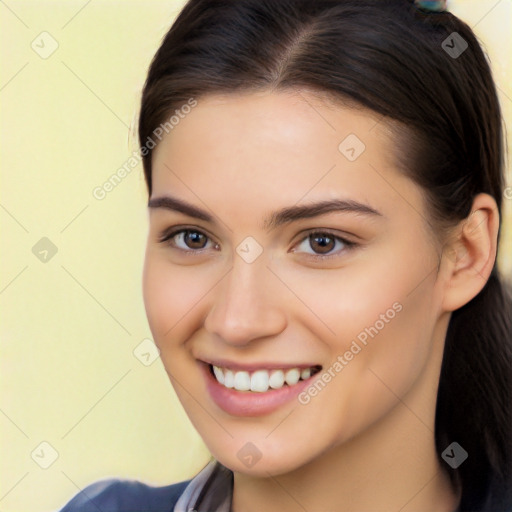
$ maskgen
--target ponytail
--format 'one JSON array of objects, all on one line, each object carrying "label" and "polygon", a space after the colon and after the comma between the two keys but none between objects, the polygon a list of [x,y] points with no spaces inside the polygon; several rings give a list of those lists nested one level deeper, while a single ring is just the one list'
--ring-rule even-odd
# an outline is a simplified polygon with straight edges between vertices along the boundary
[{"label": "ponytail", "polygon": [[450,469],[450,475],[454,484],[459,487],[463,481],[460,511],[474,510],[475,503],[482,512],[506,511],[512,500],[512,438],[511,434],[512,416],[512,297],[511,288],[501,280],[496,266],[482,291],[470,302],[452,314],[447,333],[438,394],[436,417],[436,442],[438,453],[442,453],[452,442],[456,442],[468,452],[468,458],[456,469]]}]

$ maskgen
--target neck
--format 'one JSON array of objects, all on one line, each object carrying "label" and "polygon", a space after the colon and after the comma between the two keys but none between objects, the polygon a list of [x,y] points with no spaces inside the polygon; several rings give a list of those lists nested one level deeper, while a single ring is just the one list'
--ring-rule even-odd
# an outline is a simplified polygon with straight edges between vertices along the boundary
[{"label": "neck", "polygon": [[457,509],[459,498],[452,487],[446,470],[441,466],[437,455],[434,434],[435,407],[437,392],[437,384],[442,356],[442,342],[433,348],[432,359],[415,385],[405,397],[398,399],[393,409],[377,422],[352,439],[330,449],[315,459],[288,473],[260,477],[234,472],[232,512],[287,512],[326,510],[342,512],[386,510],[396,510],[402,512],[453,512]]}]

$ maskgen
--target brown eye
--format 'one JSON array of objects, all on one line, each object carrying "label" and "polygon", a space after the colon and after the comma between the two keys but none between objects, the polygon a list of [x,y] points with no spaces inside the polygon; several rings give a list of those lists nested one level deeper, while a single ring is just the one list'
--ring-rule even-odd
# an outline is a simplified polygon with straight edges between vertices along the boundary
[{"label": "brown eye", "polygon": [[193,249],[201,249],[205,247],[207,239],[205,235],[197,231],[186,230],[182,233],[184,233],[183,240],[187,247]]},{"label": "brown eye", "polygon": [[356,247],[357,243],[350,241],[326,231],[319,231],[317,230],[306,235],[297,245],[293,252],[298,253],[305,253],[306,257],[311,258],[324,259],[340,257],[348,251]]},{"label": "brown eye", "polygon": [[[213,243],[209,237],[200,231],[193,229],[185,229],[177,229],[173,231],[169,230],[165,230],[160,236],[158,240],[159,242],[164,243],[174,248],[182,251],[191,253],[198,252],[206,248],[209,242]],[[217,249],[218,245],[214,244]]]},{"label": "brown eye", "polygon": [[335,238],[328,234],[310,234],[309,237],[310,245],[314,251],[320,254],[326,254],[333,250],[335,243]]}]

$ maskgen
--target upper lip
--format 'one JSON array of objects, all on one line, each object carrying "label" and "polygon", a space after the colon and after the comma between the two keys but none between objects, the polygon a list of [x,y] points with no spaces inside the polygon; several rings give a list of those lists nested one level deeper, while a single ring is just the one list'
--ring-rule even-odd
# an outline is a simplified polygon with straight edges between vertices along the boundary
[{"label": "upper lip", "polygon": [[254,371],[264,369],[288,369],[297,368],[302,369],[314,367],[321,367],[321,365],[314,363],[290,363],[268,362],[246,363],[235,362],[225,359],[209,359],[203,358],[198,360],[200,360],[208,364],[218,367],[241,371]]}]

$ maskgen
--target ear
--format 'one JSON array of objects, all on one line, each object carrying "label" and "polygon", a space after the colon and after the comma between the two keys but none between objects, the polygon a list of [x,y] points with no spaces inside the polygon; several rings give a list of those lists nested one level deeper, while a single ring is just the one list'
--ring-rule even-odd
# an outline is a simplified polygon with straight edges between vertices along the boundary
[{"label": "ear", "polygon": [[444,247],[441,265],[445,285],[444,287],[442,307],[444,311],[453,311],[463,306],[475,297],[484,287],[491,273],[496,259],[499,224],[499,215],[496,202],[490,195],[482,193],[474,198],[470,215],[457,226],[449,243]]}]

